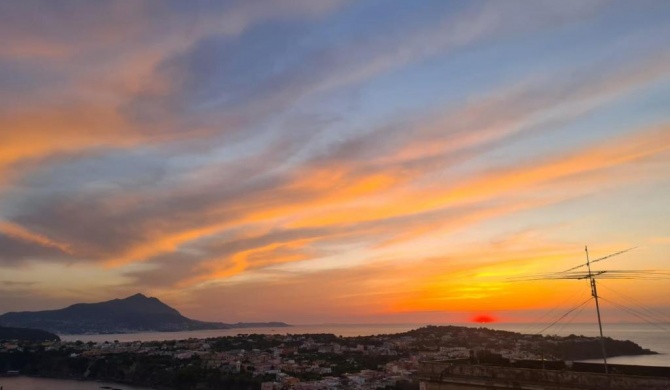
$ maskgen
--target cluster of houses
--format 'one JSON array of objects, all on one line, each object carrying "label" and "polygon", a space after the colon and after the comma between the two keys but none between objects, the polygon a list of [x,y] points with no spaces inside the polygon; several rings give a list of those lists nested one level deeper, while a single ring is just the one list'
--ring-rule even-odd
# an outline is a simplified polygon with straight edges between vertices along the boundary
[{"label": "cluster of houses", "polygon": [[[512,339],[501,339],[487,332],[470,328],[464,331],[442,332],[436,334],[426,333],[415,335],[385,335],[357,338],[340,338],[330,335],[240,335],[228,338],[133,342],[49,342],[41,344],[43,350],[67,350],[72,358],[80,357],[95,358],[110,354],[126,353],[164,356],[178,360],[197,359],[201,366],[231,374],[244,373],[263,378],[262,390],[295,389],[299,390],[336,389],[376,389],[395,386],[399,381],[415,381],[420,361],[428,359],[462,359],[473,358],[478,347],[471,342],[476,339],[479,347],[486,346],[487,350],[511,358],[528,359],[541,358],[531,352],[536,340],[518,335]],[[22,350],[19,343],[6,342],[0,346],[2,352]],[[365,360],[368,364],[358,364]]]},{"label": "cluster of houses", "polygon": [[[234,349],[218,351],[213,348],[214,339],[192,339],[176,341],[126,342],[47,342],[39,345],[46,351],[67,349],[71,358],[85,357],[90,359],[106,355],[124,353],[167,356],[176,359],[197,359],[208,368],[230,373],[246,373],[268,379],[262,385],[262,390],[294,389],[298,390],[335,389],[376,389],[394,385],[400,380],[411,381],[418,369],[419,355],[399,357],[398,347],[406,343],[376,345],[358,344],[354,346],[319,342],[308,336],[283,336],[273,335],[268,337],[281,338],[292,346],[281,345],[265,349]],[[333,357],[341,357],[345,363],[352,363],[353,357],[349,358],[353,354],[359,356],[386,356],[394,360],[380,366],[375,370],[365,369],[335,375],[338,369]],[[23,351],[22,347],[15,343],[0,344],[0,352]]]}]

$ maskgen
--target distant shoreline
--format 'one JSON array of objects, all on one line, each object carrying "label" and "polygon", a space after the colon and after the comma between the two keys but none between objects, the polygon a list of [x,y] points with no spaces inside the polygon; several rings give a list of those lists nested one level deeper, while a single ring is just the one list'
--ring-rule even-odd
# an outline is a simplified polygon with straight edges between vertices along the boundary
[{"label": "distant shoreline", "polygon": [[[566,336],[547,336],[493,329],[481,326],[464,327],[463,326],[429,326],[408,330],[398,327],[368,327],[367,331],[376,333],[365,336],[337,336],[332,328],[315,326],[311,327],[312,332],[303,332],[305,327],[275,328],[248,328],[249,332],[233,335],[234,329],[224,333],[220,331],[203,331],[181,332],[176,335],[185,337],[181,341],[163,339],[174,332],[158,332],[143,334],[158,337],[164,340],[126,340],[111,344],[107,341],[87,342],[63,339],[50,356],[44,355],[44,351],[35,350],[35,361],[42,364],[15,368],[23,370],[20,374],[27,377],[119,383],[119,387],[128,386],[158,389],[169,389],[168,385],[197,368],[199,374],[191,377],[195,382],[204,381],[201,376],[210,371],[199,356],[214,357],[222,362],[222,376],[216,376],[217,380],[261,380],[252,375],[256,370],[265,369],[263,365],[270,356],[281,356],[279,363],[292,367],[288,359],[295,359],[294,354],[301,350],[308,357],[329,362],[329,372],[318,375],[341,375],[352,369],[377,369],[398,361],[417,363],[419,356],[445,357],[451,359],[489,359],[489,363],[512,364],[527,362],[537,365],[541,356],[564,365],[593,359],[598,364],[597,354],[600,350],[596,337]],[[609,357],[634,357],[657,354],[634,343],[622,340],[610,340]],[[251,369],[235,370],[231,362],[240,359],[240,351],[250,351],[251,360],[243,364],[251,364]],[[350,367],[350,358],[357,362],[356,367]],[[307,361],[304,367],[313,367],[313,362]],[[382,368],[386,375],[394,375]]]},{"label": "distant shoreline", "polygon": [[82,383],[99,384],[98,389],[105,388],[105,385],[111,389],[118,388],[115,386],[123,386],[121,387],[131,386],[135,390],[172,390],[171,388],[167,388],[144,386],[131,383],[108,380],[87,379],[81,378],[62,377],[33,375],[24,375],[24,374],[5,376],[0,373],[0,378],[13,378],[19,379],[23,378],[53,381],[61,381],[69,383],[75,382],[76,383]]},{"label": "distant shoreline", "polygon": [[294,327],[294,325],[288,324],[283,322],[279,323],[272,322],[270,323],[250,323],[228,324],[231,327],[220,328],[198,329],[191,329],[159,330],[139,330],[119,331],[101,332],[79,333],[55,333],[59,336],[77,336],[118,335],[137,334],[160,333],[170,334],[172,333],[191,332],[212,331],[227,330],[250,329],[282,328],[287,328]]}]

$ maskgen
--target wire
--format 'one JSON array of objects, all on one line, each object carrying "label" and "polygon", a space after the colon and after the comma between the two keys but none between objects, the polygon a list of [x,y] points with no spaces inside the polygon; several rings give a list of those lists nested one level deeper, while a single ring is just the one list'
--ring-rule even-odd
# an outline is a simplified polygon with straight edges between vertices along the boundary
[{"label": "wire", "polygon": [[531,322],[536,324],[536,326],[531,327],[528,333],[533,334],[537,332],[533,331],[540,328],[545,324],[544,320],[553,317],[559,310],[563,308],[564,304],[568,302],[573,302],[576,298],[580,298],[586,294],[586,290],[579,288],[574,291],[567,299],[565,299],[556,305],[551,309],[535,319],[535,320]]},{"label": "wire", "polygon": [[583,302],[579,305],[573,308],[564,314],[556,320],[540,331],[534,334],[541,334],[553,326],[575,310],[578,309],[583,306],[587,303],[593,298],[589,297],[588,299]]},{"label": "wire", "polygon": [[633,298],[615,290],[601,283],[599,286],[617,295],[623,299],[632,303],[638,307],[644,312],[652,319],[660,323],[670,323],[670,316],[659,311],[653,309],[636,300]]},{"label": "wire", "polygon": [[577,311],[573,313],[561,327],[557,329],[557,333],[561,333],[565,328],[566,330],[567,325],[572,323],[583,310],[585,306],[581,306]]},{"label": "wire", "polygon": [[633,309],[627,307],[616,303],[607,299],[606,299],[601,296],[599,296],[600,299],[609,303],[625,311],[642,320],[647,323],[657,327],[662,330],[666,331],[670,331],[670,329],[662,326],[655,322],[651,321],[644,317],[644,316]]}]

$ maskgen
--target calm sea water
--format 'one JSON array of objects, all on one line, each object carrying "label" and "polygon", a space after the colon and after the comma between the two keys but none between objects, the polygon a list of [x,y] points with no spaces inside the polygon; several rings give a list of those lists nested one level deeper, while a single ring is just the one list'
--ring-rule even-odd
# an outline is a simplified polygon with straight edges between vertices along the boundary
[{"label": "calm sea water", "polygon": [[106,386],[113,389],[128,390],[147,390],[149,389],[130,386],[103,382],[81,381],[53,379],[32,378],[24,377],[0,377],[0,387],[4,390],[103,390],[102,387]]},{"label": "calm sea water", "polygon": [[[72,341],[78,340],[99,342],[119,340],[119,342],[177,340],[192,338],[206,338],[256,333],[265,334],[288,334],[331,333],[342,336],[361,336],[381,334],[391,334],[404,332],[421,327],[427,324],[324,324],[322,325],[300,325],[284,328],[256,328],[177,332],[156,332],[121,334],[93,335],[71,335],[61,336],[63,340]],[[659,352],[659,355],[632,356],[625,356],[608,359],[611,363],[620,364],[670,366],[670,332],[656,326],[645,324],[604,324],[603,329],[606,336],[616,339],[633,341],[645,348]],[[590,336],[598,336],[598,327],[594,324],[569,323],[562,326],[552,328],[543,333],[564,336],[572,334]],[[544,326],[536,324],[512,323],[493,323],[484,325],[462,324],[453,324],[473,327],[484,326],[495,329],[526,333],[538,333]],[[664,326],[665,329],[670,329],[670,326]]]}]

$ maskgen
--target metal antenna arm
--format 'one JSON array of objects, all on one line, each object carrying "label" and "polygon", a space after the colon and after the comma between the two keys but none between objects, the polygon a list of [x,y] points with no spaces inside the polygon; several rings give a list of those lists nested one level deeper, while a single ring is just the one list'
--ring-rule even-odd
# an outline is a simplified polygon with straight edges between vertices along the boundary
[{"label": "metal antenna arm", "polygon": [[599,301],[597,292],[596,279],[593,277],[595,276],[591,271],[588,250],[587,246],[585,246],[586,260],[586,265],[588,269],[588,277],[590,281],[592,291],[592,295],[595,300],[596,309],[600,335],[600,340],[603,358],[605,373],[608,374],[607,357],[604,338],[603,334],[601,318],[599,306]]},{"label": "metal antenna arm", "polygon": [[605,260],[612,257],[622,254],[637,248],[638,247],[633,247],[602,257],[589,262],[588,259],[588,251],[586,247],[585,246],[585,250],[587,253],[587,264],[582,264],[568,269],[561,272],[567,272],[575,270],[585,266],[590,267],[590,264],[593,263]]}]

